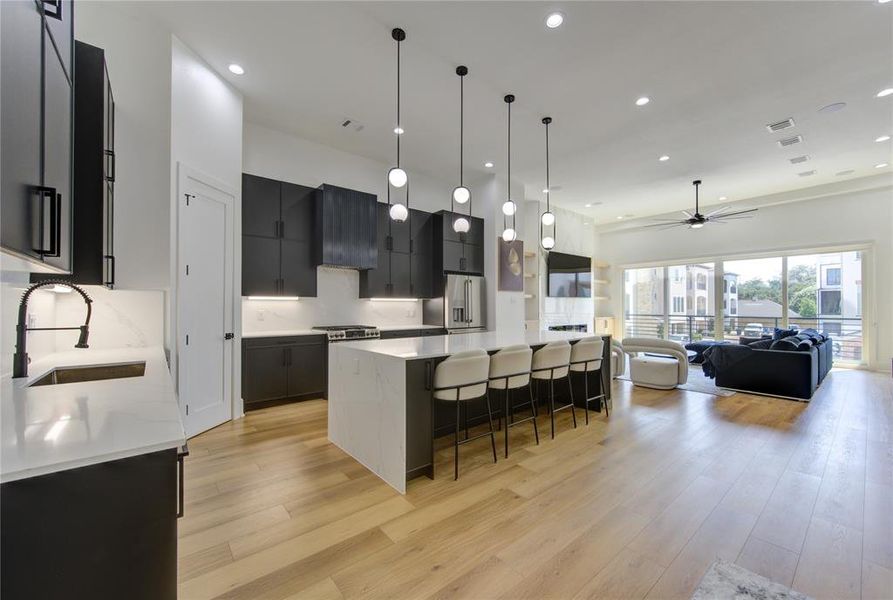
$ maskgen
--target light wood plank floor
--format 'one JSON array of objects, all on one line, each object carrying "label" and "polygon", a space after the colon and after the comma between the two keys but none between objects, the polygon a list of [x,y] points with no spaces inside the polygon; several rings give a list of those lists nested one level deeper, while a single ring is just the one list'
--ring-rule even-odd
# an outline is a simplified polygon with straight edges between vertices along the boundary
[{"label": "light wood plank floor", "polygon": [[[447,439],[438,444],[436,480],[417,479],[402,497],[326,440],[326,402],[318,400],[261,410],[192,439],[186,466],[186,512],[179,529],[180,597],[189,600],[214,597],[255,599],[324,598],[688,598],[709,564],[721,557],[820,599],[893,598],[893,389],[889,376],[861,371],[835,370],[810,404],[741,394],[723,398],[693,392],[644,390],[624,381],[615,382],[615,408],[609,420],[597,412],[590,425],[572,429],[569,412],[561,413],[555,441],[544,435],[538,447],[529,428],[513,428],[511,458],[493,464],[486,438],[462,447],[460,480],[452,480],[452,449]],[[540,417],[541,431],[548,432],[547,419]]]}]

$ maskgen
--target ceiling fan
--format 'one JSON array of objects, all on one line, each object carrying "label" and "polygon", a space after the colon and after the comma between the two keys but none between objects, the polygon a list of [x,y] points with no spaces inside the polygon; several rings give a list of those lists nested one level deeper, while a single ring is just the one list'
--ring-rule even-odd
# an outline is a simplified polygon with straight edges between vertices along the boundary
[{"label": "ceiling fan", "polygon": [[751,218],[753,215],[749,214],[757,211],[759,209],[751,209],[732,212],[725,212],[733,208],[730,206],[725,206],[705,214],[699,213],[699,196],[698,191],[701,184],[701,180],[696,180],[692,182],[695,187],[695,198],[696,204],[694,213],[686,210],[680,211],[687,217],[683,220],[669,219],[657,219],[654,224],[645,226],[646,228],[655,227],[671,228],[672,227],[684,226],[694,229],[698,229],[709,223],[713,223],[724,224],[725,221]]}]

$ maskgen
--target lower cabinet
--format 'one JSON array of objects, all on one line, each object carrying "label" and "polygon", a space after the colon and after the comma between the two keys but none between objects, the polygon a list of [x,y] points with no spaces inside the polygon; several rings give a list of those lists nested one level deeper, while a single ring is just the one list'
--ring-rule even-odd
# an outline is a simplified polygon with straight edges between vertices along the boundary
[{"label": "lower cabinet", "polygon": [[3,525],[0,541],[0,595],[5,599],[55,598],[175,600],[177,596],[177,517],[183,513],[182,454],[174,448],[5,483],[0,486],[0,519]]},{"label": "lower cabinet", "polygon": [[380,333],[380,339],[392,339],[418,337],[422,337],[442,335],[446,335],[448,331],[444,328],[427,328],[415,329],[404,329],[382,330]]},{"label": "lower cabinet", "polygon": [[315,335],[243,339],[242,374],[242,397],[247,410],[287,400],[299,400],[325,397],[327,383],[327,344],[325,335]]}]

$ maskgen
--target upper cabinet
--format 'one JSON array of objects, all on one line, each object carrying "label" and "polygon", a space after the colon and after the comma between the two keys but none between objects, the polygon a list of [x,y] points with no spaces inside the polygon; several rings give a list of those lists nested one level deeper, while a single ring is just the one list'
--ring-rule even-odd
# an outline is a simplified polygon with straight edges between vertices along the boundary
[{"label": "upper cabinet", "polygon": [[317,293],[317,277],[314,259],[313,228],[317,189],[247,174],[243,174],[242,185],[242,296],[296,296],[315,297]]},{"label": "upper cabinet", "polygon": [[[483,275],[484,269],[484,220],[476,217],[470,217],[447,211],[440,211],[434,215],[435,223],[433,227],[435,234],[433,244],[435,269],[441,276],[445,273],[455,273]],[[460,233],[454,232],[453,223],[458,216],[463,216],[470,220],[470,227],[468,232]],[[441,282],[434,291],[438,296],[442,291],[442,278],[437,278],[434,283]]]},{"label": "upper cabinet", "polygon": [[[75,68],[78,74],[78,83],[75,89],[74,156],[74,168],[78,176],[74,180],[73,211],[77,216],[72,225],[74,250],[71,275],[63,278],[78,284],[101,285],[113,288],[115,284],[114,221],[115,157],[114,134],[114,99],[107,71],[104,50],[77,40],[75,44]],[[32,274],[32,282],[58,276]]]},{"label": "upper cabinet", "polygon": [[365,298],[377,297],[410,298],[430,298],[432,293],[432,253],[431,214],[411,208],[408,220],[401,223],[390,220],[388,204],[378,202],[377,211],[378,243],[377,267],[360,272],[360,297]]},{"label": "upper cabinet", "polygon": [[73,3],[65,0],[46,0],[42,2],[0,2],[0,129],[3,133],[0,151],[0,207],[3,217],[0,227],[0,245],[8,251],[58,273],[70,273],[72,265],[72,195],[73,29]]}]

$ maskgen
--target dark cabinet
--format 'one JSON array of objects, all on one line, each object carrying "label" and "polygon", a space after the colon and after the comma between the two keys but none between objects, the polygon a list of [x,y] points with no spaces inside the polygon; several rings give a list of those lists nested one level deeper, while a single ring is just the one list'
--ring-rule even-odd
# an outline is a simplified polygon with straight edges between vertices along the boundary
[{"label": "dark cabinet", "polygon": [[431,272],[433,261],[431,246],[431,214],[411,208],[409,219],[403,223],[393,222],[390,218],[387,204],[379,203],[377,208],[378,246],[378,260],[376,268],[360,271],[360,297],[431,298],[432,282]]},{"label": "dark cabinet", "polygon": [[298,400],[324,397],[327,385],[326,367],[327,363],[327,344],[325,336],[321,334],[300,336],[243,339],[242,376],[242,396],[246,409],[256,408],[284,400]]},{"label": "dark cabinet", "polygon": [[382,330],[380,333],[380,339],[393,339],[417,337],[426,337],[431,336],[446,335],[448,331],[444,328],[435,327],[427,328],[413,329],[400,329]]},{"label": "dark cabinet", "polygon": [[243,173],[242,184],[243,214],[242,233],[242,296],[303,296],[315,297],[317,293],[317,276],[314,258],[314,217],[317,189]]},{"label": "dark cabinet", "polygon": [[[460,214],[447,211],[442,211],[434,215],[435,221],[433,228],[435,235],[433,240],[435,269],[441,275],[445,273],[456,273],[482,275],[484,271],[484,220],[476,217],[466,217],[470,222],[469,232],[457,233],[453,230],[453,222]],[[438,295],[442,293],[442,289],[435,289]]]},{"label": "dark cabinet", "polygon": [[[78,75],[78,84],[75,89],[74,166],[77,176],[74,181],[73,210],[77,217],[72,224],[73,249],[72,274],[63,278],[78,284],[103,285],[111,288],[115,286],[114,220],[115,153],[114,144],[114,101],[106,67],[104,50],[78,41],[75,45],[75,65]],[[57,276],[34,274],[31,279],[37,281]],[[59,165],[52,166],[48,161],[47,170],[59,170]],[[66,236],[63,230],[63,245]]]},{"label": "dark cabinet", "polygon": [[[50,267],[57,272],[71,271],[72,173],[72,86],[71,53],[73,36],[72,3],[57,2],[0,2],[0,122],[2,131],[0,205],[3,216],[0,232],[0,246],[14,254]],[[63,21],[44,13],[44,6],[61,8],[67,16]]]}]

